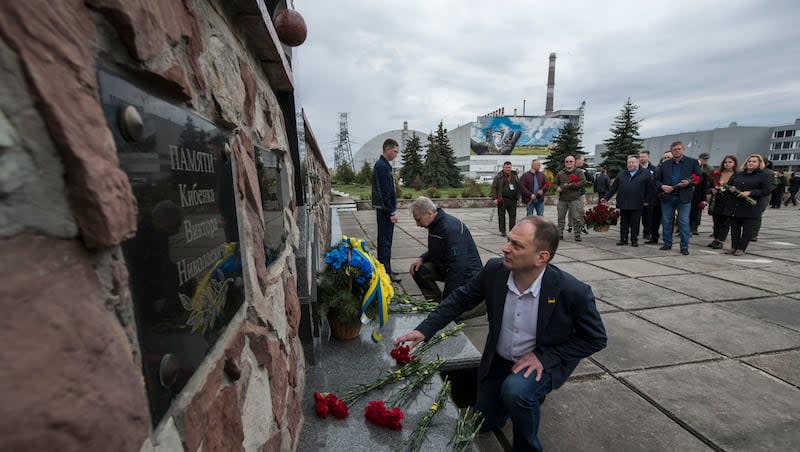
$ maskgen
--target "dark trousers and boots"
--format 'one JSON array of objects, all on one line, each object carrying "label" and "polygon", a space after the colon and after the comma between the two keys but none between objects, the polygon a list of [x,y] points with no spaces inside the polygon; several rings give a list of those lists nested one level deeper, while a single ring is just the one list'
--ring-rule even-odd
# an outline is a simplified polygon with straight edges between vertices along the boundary
[{"label": "dark trousers and boots", "polygon": [[757,218],[746,218],[730,217],[730,231],[732,244],[731,247],[735,252],[736,250],[744,252],[752,239]]},{"label": "dark trousers and boots", "polygon": [[384,209],[376,209],[377,225],[378,232],[377,237],[377,260],[383,264],[387,273],[391,276],[393,272],[391,265],[391,255],[394,225],[390,220],[391,212],[388,212]]},{"label": "dark trousers and boots", "polygon": [[499,226],[499,230],[501,234],[505,235],[507,230],[506,227],[506,212],[508,215],[508,230],[512,230],[516,223],[516,215],[517,201],[514,199],[502,197],[502,202],[498,203],[497,208]]},{"label": "dark trousers and boots", "polygon": [[442,301],[443,295],[436,281],[445,281],[446,275],[442,268],[436,266],[430,262],[423,262],[417,271],[413,273],[413,278],[420,290],[423,297],[427,300],[438,302]]},{"label": "dark trousers and boots", "polygon": [[642,209],[631,210],[627,209],[620,209],[620,240],[616,245],[623,245],[628,243],[628,238],[630,235],[630,242],[632,246],[638,246],[638,236],[642,213]]},{"label": "dark trousers and boots", "polygon": [[654,205],[647,205],[649,206],[644,206],[641,212],[641,218],[642,232],[644,240],[652,240],[651,234],[652,236],[651,230],[653,221],[654,209]]},{"label": "dark trousers and boots", "polygon": [[712,218],[713,220],[713,234],[714,240],[708,246],[714,249],[721,249],[727,238],[730,228],[730,217],[719,214],[713,214]]},{"label": "dark trousers and boots", "polygon": [[646,242],[652,244],[657,244],[660,236],[659,231],[661,227],[662,220],[661,215],[661,208],[660,201],[657,200],[653,205],[652,215],[650,219],[650,224],[649,231],[650,239]]}]

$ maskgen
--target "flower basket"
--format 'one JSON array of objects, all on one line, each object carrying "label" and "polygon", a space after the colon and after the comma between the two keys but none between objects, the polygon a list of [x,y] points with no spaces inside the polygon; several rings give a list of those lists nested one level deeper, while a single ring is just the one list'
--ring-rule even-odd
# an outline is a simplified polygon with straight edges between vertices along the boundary
[{"label": "flower basket", "polygon": [[371,320],[377,320],[378,326],[373,330],[372,337],[375,342],[380,341],[381,337],[378,330],[388,319],[388,303],[394,295],[394,290],[382,264],[369,253],[363,240],[353,238],[343,237],[342,241],[329,249],[325,256],[326,268],[320,273],[318,281],[318,298],[322,315],[328,319],[333,337],[337,339],[351,339],[359,335],[362,324],[367,323]]},{"label": "flower basket", "polygon": [[605,204],[599,204],[587,210],[584,214],[583,220],[586,227],[592,227],[595,231],[602,232],[608,231],[610,225],[616,225],[619,218],[619,211]]},{"label": "flower basket", "polygon": [[331,317],[328,317],[328,321],[331,331],[332,337],[338,340],[349,340],[359,336],[361,331],[362,325],[360,322],[352,324],[341,322]]}]

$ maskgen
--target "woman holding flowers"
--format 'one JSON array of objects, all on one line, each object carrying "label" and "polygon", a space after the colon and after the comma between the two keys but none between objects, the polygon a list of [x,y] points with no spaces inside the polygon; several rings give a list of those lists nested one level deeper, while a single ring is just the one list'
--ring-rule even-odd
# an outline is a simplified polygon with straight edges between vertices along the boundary
[{"label": "woman holding flowers", "polygon": [[727,237],[730,228],[729,217],[723,213],[724,203],[724,198],[728,196],[728,192],[721,188],[728,184],[731,177],[737,170],[738,161],[735,156],[727,155],[723,159],[718,168],[710,174],[711,181],[712,186],[711,191],[712,196],[709,207],[709,212],[712,216],[713,222],[713,235],[714,239],[708,246],[714,249],[721,249]]},{"label": "woman holding flowers", "polygon": [[771,183],[769,175],[763,171],[766,166],[762,156],[758,154],[752,154],[747,157],[740,171],[732,175],[727,184],[722,187],[727,193],[724,199],[723,214],[730,217],[732,246],[731,250],[725,253],[737,256],[743,255],[752,237],[756,221],[763,212],[758,205],[758,200],[770,194],[771,188]]}]

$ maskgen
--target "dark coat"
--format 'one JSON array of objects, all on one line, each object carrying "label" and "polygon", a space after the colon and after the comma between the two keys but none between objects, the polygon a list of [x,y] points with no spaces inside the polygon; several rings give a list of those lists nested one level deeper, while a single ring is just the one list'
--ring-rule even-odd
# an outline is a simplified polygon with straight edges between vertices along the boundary
[{"label": "dark coat", "polygon": [[617,197],[616,202],[617,208],[624,210],[639,210],[643,208],[643,204],[653,197],[653,186],[650,174],[646,169],[639,168],[632,178],[627,169],[620,171],[611,187],[610,191],[605,194],[604,199],[609,200],[615,193]]},{"label": "dark coat", "polygon": [[[662,185],[670,186],[674,185],[672,181],[673,161],[665,161],[657,167],[653,177],[655,183],[657,194],[665,196],[679,196],[679,203],[691,203],[695,187],[691,182],[687,187],[677,188],[671,193],[667,194],[662,191]],[[690,180],[692,172],[701,178],[701,169],[696,159],[684,155],[681,160],[680,176],[679,180]]]},{"label": "dark coat", "polygon": [[650,161],[646,167],[639,166],[648,172],[650,176],[650,182],[652,190],[651,189],[651,194],[646,201],[650,206],[654,206],[658,198],[658,193],[654,179],[656,171],[658,167],[654,165]]},{"label": "dark coat", "polygon": [[794,172],[790,178],[789,181],[789,192],[792,193],[797,193],[800,189],[800,172]]},{"label": "dark coat", "polygon": [[443,209],[438,208],[436,217],[428,227],[428,250],[420,256],[424,262],[430,262],[442,270],[445,275],[445,283],[443,294],[445,298],[454,290],[463,285],[481,270],[482,264],[480,256],[475,243],[467,226],[460,220],[446,213]]},{"label": "dark coat", "polygon": [[506,177],[502,170],[500,171],[493,180],[491,187],[491,196],[495,199],[504,198],[519,202],[520,196],[520,181],[518,177],[517,172],[512,170],[509,177]]},{"label": "dark coat", "polygon": [[595,177],[593,186],[594,192],[602,196],[610,190],[610,178],[604,173],[598,173]]},{"label": "dark coat", "polygon": [[[535,354],[547,372],[551,373],[553,389],[560,388],[581,360],[604,348],[607,342],[607,336],[590,287],[569,274],[552,265],[548,265],[543,277],[539,299]],[[463,313],[486,301],[489,331],[478,372],[479,381],[486,377],[495,355],[502,324],[504,306],[508,288],[507,283],[510,272],[503,265],[502,259],[495,258],[488,261],[484,268],[465,285],[450,294],[417,328],[427,339]]]},{"label": "dark coat", "polygon": [[392,174],[392,168],[390,163],[382,154],[374,166],[372,174],[372,207],[377,208],[384,209],[390,214],[396,212],[396,196],[394,180]]},{"label": "dark coat", "polygon": [[[750,197],[758,201],[767,196],[771,193],[771,181],[769,176],[762,170],[756,170],[751,173],[744,171],[736,172],[729,180],[727,184],[735,187],[740,191],[751,191]],[[722,214],[739,218],[758,218],[762,213],[761,207],[758,203],[754,206],[749,205],[743,197],[736,196],[729,193],[724,199]]]}]

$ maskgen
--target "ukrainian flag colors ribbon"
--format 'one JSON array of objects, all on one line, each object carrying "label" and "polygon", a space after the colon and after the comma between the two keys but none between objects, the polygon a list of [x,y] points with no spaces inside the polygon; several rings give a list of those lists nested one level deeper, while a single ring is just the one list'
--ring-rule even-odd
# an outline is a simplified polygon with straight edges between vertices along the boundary
[{"label": "ukrainian flag colors ribbon", "polygon": [[377,315],[378,327],[374,328],[371,335],[373,342],[378,343],[382,338],[380,331],[384,325],[388,320],[389,313],[388,306],[394,295],[394,289],[383,265],[368,252],[365,241],[354,238],[343,236],[343,241],[347,243],[349,248],[371,264],[372,268],[372,273],[367,290],[362,300],[361,315],[362,324],[371,322],[366,313],[374,302],[377,308]]}]

